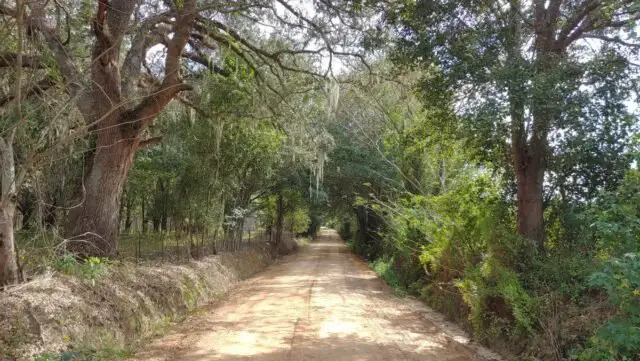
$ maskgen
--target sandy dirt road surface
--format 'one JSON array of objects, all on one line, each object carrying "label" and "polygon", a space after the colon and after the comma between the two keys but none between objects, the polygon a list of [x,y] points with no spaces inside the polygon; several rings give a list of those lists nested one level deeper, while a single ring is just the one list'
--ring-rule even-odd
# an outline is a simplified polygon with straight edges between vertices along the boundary
[{"label": "sandy dirt road surface", "polygon": [[393,296],[390,289],[369,268],[364,262],[350,252],[334,231],[323,229],[320,238],[296,254],[285,258],[277,264],[235,288],[222,302],[207,308],[175,327],[166,335],[148,344],[139,351],[133,360],[234,361],[246,360],[261,361],[379,361],[411,360],[444,361],[500,360],[495,354],[471,342],[461,330],[444,320],[441,316],[417,301]]}]

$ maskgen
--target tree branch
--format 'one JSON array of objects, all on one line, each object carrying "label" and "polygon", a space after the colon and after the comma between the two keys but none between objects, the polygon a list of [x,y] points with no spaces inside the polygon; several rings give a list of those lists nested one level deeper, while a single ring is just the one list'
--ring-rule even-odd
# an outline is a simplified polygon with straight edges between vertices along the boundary
[{"label": "tree branch", "polygon": [[121,84],[123,97],[126,99],[133,96],[135,83],[131,80],[140,75],[141,68],[143,61],[148,49],[152,46],[160,42],[160,40],[157,41],[151,40],[156,38],[152,32],[153,27],[160,23],[170,23],[171,19],[169,13],[165,13],[147,19],[140,25],[132,41],[132,43],[121,68]]},{"label": "tree branch", "polygon": [[[44,68],[44,64],[42,62],[40,57],[24,55],[22,55],[22,67],[27,68],[39,69]],[[17,53],[0,53],[0,67],[15,67],[17,60]]]},{"label": "tree branch", "polygon": [[598,0],[585,0],[585,2],[580,5],[579,10],[574,13],[567,21],[565,25],[561,29],[559,35],[558,33],[557,41],[563,48],[569,45],[570,43],[568,40],[569,35],[579,30],[586,18],[601,7],[602,2]]},{"label": "tree branch", "polygon": [[43,2],[34,0],[27,3],[32,15],[28,17],[25,22],[28,28],[36,30],[42,34],[46,44],[49,49],[54,55],[59,70],[65,80],[67,92],[71,98],[75,98],[76,105],[85,118],[89,119],[93,111],[91,104],[84,96],[77,96],[81,94],[86,94],[84,85],[82,84],[80,74],[65,47],[60,39],[57,35],[54,29],[49,28],[46,24]]},{"label": "tree branch", "polygon": [[17,17],[17,13],[16,9],[12,8],[9,7],[3,4],[0,4],[0,15],[4,15],[9,16],[14,18]]},{"label": "tree branch", "polygon": [[122,37],[128,29],[130,18],[138,2],[134,0],[110,0],[108,4],[109,10],[107,13],[107,21],[109,33],[114,43],[115,44],[119,43]]},{"label": "tree branch", "polygon": [[588,34],[583,36],[580,38],[587,39],[597,39],[606,42],[619,44],[623,46],[633,48],[640,49],[640,43],[634,43],[628,42],[623,40],[618,37],[612,37],[601,35]]},{"label": "tree branch", "polygon": [[[212,59],[205,56],[199,52],[196,53],[192,52],[183,52],[182,57],[196,63],[201,65],[213,72],[220,75],[225,76],[230,76],[229,72],[220,67],[213,63]],[[192,46],[195,50],[195,46]]]},{"label": "tree branch", "polygon": [[163,136],[155,136],[140,141],[138,145],[138,149],[146,148],[154,146],[158,144],[163,140]]},{"label": "tree branch", "polygon": [[181,54],[189,39],[189,35],[196,16],[195,0],[184,0],[182,10],[176,17],[174,36],[167,45],[167,53],[165,61],[165,74],[162,82],[157,90],[143,99],[142,102],[131,111],[126,114],[123,120],[128,122],[135,121],[136,126],[133,129],[136,134],[154,120],[160,112],[179,92],[192,88],[183,82],[180,74]]}]

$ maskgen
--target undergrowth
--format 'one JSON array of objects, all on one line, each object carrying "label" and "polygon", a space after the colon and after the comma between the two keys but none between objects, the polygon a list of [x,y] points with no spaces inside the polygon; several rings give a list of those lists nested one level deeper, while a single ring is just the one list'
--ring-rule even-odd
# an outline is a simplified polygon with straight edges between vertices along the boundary
[{"label": "undergrowth", "polygon": [[[466,326],[476,338],[505,353],[520,359],[592,361],[640,361],[640,194],[640,172],[632,170],[617,190],[602,193],[597,202],[580,207],[572,206],[555,199],[550,202],[545,214],[547,233],[544,249],[534,247],[526,240],[518,236],[515,227],[515,210],[510,200],[505,200],[500,188],[488,174],[463,179],[452,189],[434,196],[410,195],[393,205],[393,210],[373,203],[370,207],[385,218],[384,227],[364,232],[353,230],[353,220],[347,220],[340,227],[340,232],[349,247],[368,260],[373,270],[398,292],[416,294],[433,307]],[[381,234],[381,242],[361,238],[361,234]]]},{"label": "undergrowth", "polygon": [[107,258],[90,257],[79,263],[72,254],[68,253],[64,255],[54,263],[54,268],[59,271],[67,275],[73,275],[78,277],[91,286],[95,286],[98,279],[106,273],[108,265],[112,262]]},{"label": "undergrowth", "polygon": [[382,259],[378,259],[374,261],[369,263],[370,266],[378,276],[379,276],[392,288],[394,295],[401,297],[408,295],[407,289],[393,267],[393,259],[387,260]]}]

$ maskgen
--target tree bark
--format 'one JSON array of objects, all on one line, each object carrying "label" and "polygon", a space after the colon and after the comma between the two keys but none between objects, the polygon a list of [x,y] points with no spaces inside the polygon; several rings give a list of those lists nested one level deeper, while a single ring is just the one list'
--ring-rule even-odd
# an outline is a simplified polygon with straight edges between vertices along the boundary
[{"label": "tree bark", "polygon": [[14,221],[16,206],[16,188],[15,165],[13,146],[13,136],[8,139],[0,138],[0,154],[2,183],[1,185],[2,195],[0,198],[0,286],[15,284],[18,282],[18,268],[15,248],[14,229]]},{"label": "tree bark", "polygon": [[540,149],[515,148],[514,151],[517,162],[514,166],[518,167],[516,171],[517,199],[517,230],[520,235],[532,241],[535,248],[542,249],[544,244],[545,234],[544,230],[543,183],[545,168],[540,156],[542,155],[534,154],[540,152]]},{"label": "tree bark", "polygon": [[[536,55],[533,65],[534,76],[532,80],[531,114],[532,120],[528,141],[523,139],[517,147],[515,157],[517,190],[518,198],[517,225],[519,234],[531,240],[538,251],[543,251],[545,238],[544,219],[544,206],[543,187],[548,145],[548,134],[557,113],[560,109],[560,95],[557,88],[559,65],[566,50],[562,47],[558,47],[555,41],[555,32],[558,6],[559,2],[553,1],[551,7],[545,11],[545,15],[537,14],[535,22],[535,37],[534,46]],[[542,11],[543,7],[542,3],[536,4],[536,9]]]},{"label": "tree bark", "polygon": [[67,249],[81,258],[90,256],[111,257],[116,255],[120,205],[128,170],[131,168],[137,145],[135,140],[119,140],[109,141],[99,137],[97,150],[93,160],[93,166],[84,182],[84,187],[83,201],[81,205],[71,210],[67,219],[68,225],[66,233],[69,237]]}]

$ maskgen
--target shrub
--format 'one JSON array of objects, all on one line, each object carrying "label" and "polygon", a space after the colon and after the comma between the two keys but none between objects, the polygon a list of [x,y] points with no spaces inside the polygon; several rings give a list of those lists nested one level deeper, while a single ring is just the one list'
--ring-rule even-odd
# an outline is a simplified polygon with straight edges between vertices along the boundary
[{"label": "shrub", "polygon": [[75,258],[72,254],[66,254],[55,262],[54,268],[67,275],[74,275],[79,277],[84,281],[94,287],[97,279],[105,273],[107,269],[108,260],[95,257],[91,257],[84,260],[84,262],[77,262]]},{"label": "shrub", "polygon": [[619,361],[638,360],[640,353],[640,254],[628,254],[621,258],[613,259],[605,263],[604,269],[600,272],[595,273],[591,278],[590,285],[604,290],[608,296],[609,300],[619,311],[619,316],[600,327],[585,347],[574,355],[575,360],[588,361],[621,360]]},{"label": "shrub", "polygon": [[496,336],[513,332],[520,334],[527,334],[532,332],[536,315],[536,309],[534,300],[522,286],[517,274],[494,259],[489,257],[476,267],[467,271],[463,277],[454,283],[461,293],[465,302],[470,308],[469,320],[477,335],[486,335],[488,331]]},{"label": "shrub", "polygon": [[371,268],[381,277],[385,280],[385,281],[394,291],[398,295],[402,295],[406,294],[405,286],[403,282],[395,271],[393,265],[394,267],[394,262],[393,258],[387,260],[380,258],[370,263]]},{"label": "shrub", "polygon": [[348,241],[352,240],[354,236],[354,232],[353,230],[351,221],[344,221],[340,223],[338,230],[338,232],[343,240]]},{"label": "shrub", "polygon": [[297,208],[292,212],[287,213],[285,217],[285,225],[286,229],[290,229],[296,234],[300,234],[304,232],[308,231],[309,227],[311,221],[309,215],[309,210],[306,208]]}]

